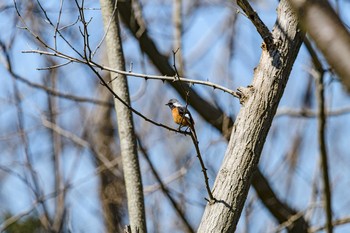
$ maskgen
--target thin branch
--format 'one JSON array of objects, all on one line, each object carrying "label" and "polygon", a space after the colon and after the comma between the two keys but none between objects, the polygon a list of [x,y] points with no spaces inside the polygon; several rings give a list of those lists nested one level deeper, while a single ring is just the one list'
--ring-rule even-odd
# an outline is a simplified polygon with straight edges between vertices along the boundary
[{"label": "thin branch", "polygon": [[24,217],[28,215],[38,206],[39,202],[37,201],[35,201],[31,206],[31,207],[26,210],[25,210],[20,213],[16,215],[12,216],[4,221],[1,225],[0,228],[0,232],[4,232],[6,229],[19,220]]},{"label": "thin branch", "polygon": [[60,0],[60,5],[59,10],[60,8],[57,21],[55,28],[54,37],[55,48],[57,51],[57,34],[59,26],[61,20],[62,12],[63,4],[64,0]]},{"label": "thin branch", "polygon": [[140,112],[136,110],[129,105],[122,99],[111,89],[106,82],[95,69],[91,64],[89,61],[87,64],[90,68],[96,75],[100,80],[102,85],[106,87],[113,96],[125,106],[129,109],[134,113],[142,118],[146,121],[151,123],[157,126],[159,126],[174,132],[180,133],[186,135],[187,135],[191,134],[185,131],[177,130],[160,123],[158,123],[148,118]]},{"label": "thin branch", "polygon": [[278,227],[274,230],[271,232],[276,232],[276,233],[280,232],[284,229],[288,229],[291,226],[296,223],[296,221],[304,216],[304,211],[299,211],[301,212],[295,213],[296,214],[290,216],[289,219],[288,219],[284,222],[282,224],[278,225]]},{"label": "thin branch", "polygon": [[50,66],[46,67],[38,68],[36,69],[41,71],[44,70],[51,70],[55,69],[60,68],[69,64],[73,62],[71,61],[70,61],[60,64]]},{"label": "thin branch", "polygon": [[[48,131],[51,136],[51,140],[52,157],[54,176],[54,184],[55,190],[59,190],[63,185],[63,180],[61,158],[60,156],[62,152],[62,139],[59,134],[52,130]],[[52,227],[54,232],[60,232],[64,224],[65,215],[66,211],[66,207],[65,202],[66,192],[62,191],[55,199],[55,209],[53,217],[53,222]],[[48,108],[48,117],[50,121],[56,124],[58,115],[57,117],[58,108],[57,110],[58,103],[58,99],[54,96],[47,94],[48,102],[47,100]],[[45,77],[44,82],[48,86],[55,90],[57,86],[56,84],[57,80],[57,74],[56,70],[51,70],[49,76]],[[48,62],[55,65],[55,61],[49,57]]]},{"label": "thin branch", "polygon": [[141,77],[147,79],[156,79],[164,81],[165,80],[172,81],[176,81],[203,84],[203,85],[212,86],[215,90],[215,88],[220,89],[237,97],[239,97],[237,93],[231,90],[209,82],[194,80],[190,79],[178,78],[180,80],[176,80],[173,78],[165,76],[147,75],[127,72],[106,67],[99,65],[94,62],[86,60],[81,60],[59,52],[58,51],[54,52],[50,52],[39,50],[28,50],[26,51],[21,51],[24,53],[37,53],[43,55],[58,57],[74,62],[80,63],[88,65],[93,72],[98,76],[103,86],[105,86],[113,95],[116,98],[133,111],[137,115],[149,122],[155,125],[168,129],[168,130],[188,135],[188,132],[174,129],[162,124],[156,122],[146,117],[139,112],[128,105],[114,93],[112,89],[109,87],[107,82],[103,80],[99,73],[96,71],[95,67],[100,69],[109,71],[121,74],[124,74],[136,77]]},{"label": "thin branch", "polygon": [[[67,40],[59,30],[57,30],[57,27],[56,27],[48,16],[45,9],[44,9],[39,0],[37,0],[37,2],[40,8],[44,14],[44,15],[46,19],[53,28],[55,29],[55,33],[57,32],[59,35],[73,51],[77,54],[82,58],[83,58],[83,55]],[[39,40],[46,48],[50,48],[50,50],[57,51],[54,49],[49,47],[44,41],[40,40]],[[22,22],[24,22],[17,8],[17,6],[15,6],[17,11],[18,16],[21,18]],[[33,34],[29,29],[27,26],[26,27],[26,29]],[[15,2],[17,1],[15,0],[14,0]],[[36,39],[38,39],[37,36]],[[24,23],[25,26],[26,24]]]},{"label": "thin branch", "polygon": [[101,46],[105,39],[109,30],[111,23],[114,19],[116,12],[118,8],[116,6],[113,10],[112,17],[110,17],[107,28],[107,30],[105,30],[104,34],[100,41],[96,47],[93,51],[91,55],[91,58],[93,58],[95,54],[96,54],[98,50]]},{"label": "thin branch", "polygon": [[[216,200],[213,196],[209,185],[209,179],[207,175],[207,169],[203,161],[199,147],[199,143],[194,127],[190,129],[191,133],[190,135],[191,137],[197,153],[197,156],[199,160],[202,170],[205,182],[206,189],[210,200],[206,199],[209,203],[209,204],[213,204],[217,201]],[[176,65],[176,52],[178,51],[173,51],[173,66],[175,73],[175,78],[179,79],[179,74]],[[189,91],[191,90],[190,88],[188,92],[186,92],[186,107],[185,105],[186,110],[186,112],[188,107],[189,101],[188,103]],[[182,82],[180,80],[180,86],[184,92],[186,91],[184,87]],[[181,127],[181,123],[180,126],[178,127]]]},{"label": "thin branch", "polygon": [[241,8],[254,25],[265,43],[268,51],[274,47],[272,34],[256,12],[251,6],[247,0],[237,0],[237,3]]},{"label": "thin branch", "polygon": [[[333,227],[334,226],[337,226],[346,224],[350,223],[350,217],[345,217],[343,218],[337,219],[332,222]],[[321,231],[326,229],[327,227],[327,223],[326,225],[317,227],[315,227],[309,230],[309,233],[313,233]]]},{"label": "thin branch", "polygon": [[79,4],[77,0],[75,0],[76,5],[79,11],[80,19],[80,20],[83,25],[83,30],[82,35],[84,39],[84,55],[85,59],[90,61],[92,59],[91,54],[92,56],[92,52],[90,47],[88,29],[88,25],[91,20],[91,18],[89,22],[88,23],[85,19],[84,8],[84,0],[82,0],[81,6],[79,6]]},{"label": "thin branch", "polygon": [[[182,167],[178,170],[174,172],[174,173],[163,179],[162,183],[164,184],[162,185],[167,185],[179,179],[185,175],[188,171],[188,168],[191,164],[192,166],[192,160],[189,164]],[[160,184],[158,183],[159,184],[155,184],[149,185],[144,187],[144,194],[147,195],[148,195],[162,188]]]},{"label": "thin branch", "polygon": [[327,232],[332,233],[333,231],[332,220],[332,216],[331,189],[329,177],[329,170],[327,150],[326,143],[326,125],[325,104],[324,89],[323,78],[324,76],[322,71],[318,72],[318,76],[316,78],[317,89],[318,109],[318,140],[321,157],[322,170],[324,187],[325,203],[325,207],[327,226]]},{"label": "thin branch", "polygon": [[61,31],[62,31],[68,28],[73,26],[79,22],[79,17],[76,19],[77,20],[72,23],[64,26],[56,30]]},{"label": "thin branch", "polygon": [[31,50],[29,51],[21,51],[24,53],[37,53],[46,55],[51,56],[61,57],[61,58],[69,60],[75,62],[85,64],[87,64],[90,68],[97,76],[100,80],[102,85],[106,87],[113,95],[116,98],[120,101],[127,107],[133,111],[134,113],[142,118],[146,121],[158,126],[162,127],[171,131],[187,135],[189,135],[189,133],[185,131],[177,130],[160,123],[158,123],[145,116],[141,113],[125,103],[122,99],[119,98],[108,85],[107,83],[95,69],[94,66],[100,68],[100,66],[96,66],[96,63],[91,62],[83,60],[80,60],[71,56],[59,53],[60,52],[54,53],[45,51],[35,50]]},{"label": "thin branch", "polygon": [[314,65],[316,69],[313,73],[316,80],[316,93],[318,105],[318,110],[317,114],[318,122],[318,141],[321,159],[322,171],[324,187],[325,205],[327,232],[332,233],[333,232],[332,217],[332,208],[331,189],[329,175],[329,170],[327,150],[326,141],[326,113],[324,91],[324,76],[325,68],[324,70],[320,60],[308,40],[304,40],[306,41],[306,46],[312,58]]},{"label": "thin branch", "polygon": [[[308,108],[302,109],[283,108],[279,108],[281,109],[278,109],[276,114],[275,117],[280,117],[284,116],[295,117],[312,118],[316,118],[317,116],[317,112],[314,110]],[[325,116],[328,117],[333,117],[340,116],[348,114],[350,114],[350,106],[346,106],[348,107],[337,108],[337,109],[325,111]]]},{"label": "thin branch", "polygon": [[51,95],[55,96],[69,100],[79,102],[83,102],[95,104],[100,105],[113,107],[114,105],[113,103],[104,101],[102,100],[95,99],[82,97],[74,95],[63,93],[48,87],[46,85],[42,85],[28,80],[13,72],[13,70],[9,68],[11,66],[11,62],[8,57],[7,60],[7,69],[11,76],[17,80],[33,88],[39,89],[44,91]]},{"label": "thin branch", "polygon": [[[21,100],[21,96],[20,92],[18,88],[18,84],[13,77],[13,88],[14,94],[15,104],[17,115],[17,127],[19,132],[21,132],[20,137],[21,142],[24,148],[24,158],[25,164],[29,174],[27,178],[29,184],[29,176],[34,186],[34,196],[40,203],[43,210],[43,218],[39,218],[46,229],[51,229],[50,216],[46,205],[43,201],[39,201],[41,194],[42,196],[42,191],[39,180],[38,175],[33,166],[33,159],[32,161],[33,156],[30,145],[28,136],[25,130],[25,125],[23,112],[23,108]],[[6,50],[5,52],[7,61],[11,61],[10,56]],[[11,63],[8,63],[8,69],[12,72],[12,67]]]},{"label": "thin branch", "polygon": [[[131,72],[114,69],[109,67],[98,64],[92,61],[87,61],[83,60],[58,52],[59,51],[54,52],[50,52],[39,50],[25,50],[21,53],[36,53],[41,55],[45,55],[57,57],[68,60],[69,62],[73,62],[85,64],[89,64],[102,70],[135,77],[140,78],[147,80],[149,79],[154,80],[166,81],[175,82],[183,82],[191,84],[198,84],[211,87],[214,89],[218,89],[223,91],[237,98],[241,97],[237,93],[237,92],[230,89],[211,82],[193,79],[189,79],[181,77],[174,77],[155,75],[151,75]],[[43,69],[42,67],[37,70]]]},{"label": "thin branch", "polygon": [[118,162],[119,159],[116,159],[116,161],[110,161],[101,153],[100,153],[93,148],[89,142],[81,138],[73,133],[66,130],[62,128],[56,124],[47,120],[45,117],[41,117],[41,119],[43,126],[48,128],[54,131],[58,134],[70,140],[76,144],[84,148],[87,148],[91,150],[96,154],[98,159],[103,163],[105,167],[111,171],[115,176],[119,176],[118,175],[115,170],[112,169]]},{"label": "thin branch", "polygon": [[[156,75],[151,75],[131,72],[114,69],[109,67],[98,64],[92,61],[87,61],[83,60],[61,53],[57,51],[53,52],[49,52],[40,50],[25,50],[21,53],[36,53],[42,55],[46,55],[50,56],[57,57],[68,60],[69,62],[73,62],[85,64],[89,64],[94,67],[98,68],[101,70],[108,71],[116,73],[145,79],[146,80],[150,79],[151,80],[155,80],[175,82],[183,82],[188,83],[193,85],[198,84],[211,87],[225,92],[237,98],[241,97],[237,93],[237,92],[230,89],[214,83],[207,81],[198,80],[194,79],[190,79],[182,77],[175,77]],[[37,69],[41,70],[42,68]]]},{"label": "thin branch", "polygon": [[95,66],[102,70],[104,70],[116,73],[145,79],[146,80],[150,79],[153,80],[167,81],[174,82],[183,82],[191,84],[198,84],[211,87],[214,89],[218,89],[230,94],[235,97],[239,98],[239,96],[236,91],[234,91],[230,89],[219,85],[208,81],[204,81],[193,79],[189,79],[182,77],[174,77],[155,75],[150,75],[138,73],[129,72],[110,68],[105,66],[103,66],[93,62],[91,62],[93,66]]},{"label": "thin branch", "polygon": [[205,182],[206,189],[209,197],[209,200],[205,199],[207,200],[209,204],[214,204],[217,200],[214,198],[210,188],[208,175],[207,174],[207,168],[206,168],[203,160],[201,154],[198,143],[197,139],[194,134],[191,133],[191,137],[197,153],[197,157],[199,160],[202,170]]}]

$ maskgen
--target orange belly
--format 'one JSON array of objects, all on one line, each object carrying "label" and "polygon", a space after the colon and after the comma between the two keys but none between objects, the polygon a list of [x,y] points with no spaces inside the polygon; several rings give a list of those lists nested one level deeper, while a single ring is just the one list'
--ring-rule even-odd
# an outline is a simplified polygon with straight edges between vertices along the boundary
[{"label": "orange belly", "polygon": [[172,109],[172,115],[175,123],[176,123],[183,126],[190,126],[191,124],[190,120],[189,119],[185,117],[180,115],[177,108],[173,108],[175,109]]}]

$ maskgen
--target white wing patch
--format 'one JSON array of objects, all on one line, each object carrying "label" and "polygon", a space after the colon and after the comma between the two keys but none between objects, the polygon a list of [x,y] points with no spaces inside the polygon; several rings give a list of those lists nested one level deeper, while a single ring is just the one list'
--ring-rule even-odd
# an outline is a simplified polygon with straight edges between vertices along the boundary
[{"label": "white wing patch", "polygon": [[179,107],[183,107],[180,103],[176,102],[172,104],[174,105],[172,106]]}]

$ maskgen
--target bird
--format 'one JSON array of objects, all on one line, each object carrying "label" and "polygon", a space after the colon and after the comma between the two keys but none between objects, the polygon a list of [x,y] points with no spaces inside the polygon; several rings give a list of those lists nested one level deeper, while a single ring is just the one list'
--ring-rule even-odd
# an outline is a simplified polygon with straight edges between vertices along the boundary
[{"label": "bird", "polygon": [[173,121],[181,127],[189,127],[194,137],[197,142],[197,137],[194,126],[195,124],[191,114],[187,108],[188,107],[183,106],[177,99],[170,99],[166,105],[170,108],[172,113]]}]

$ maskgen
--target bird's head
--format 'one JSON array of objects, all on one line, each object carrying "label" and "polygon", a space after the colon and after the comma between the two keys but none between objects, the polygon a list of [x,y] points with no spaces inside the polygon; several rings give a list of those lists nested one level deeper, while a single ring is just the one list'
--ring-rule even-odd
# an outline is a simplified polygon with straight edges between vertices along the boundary
[{"label": "bird's head", "polygon": [[172,109],[176,107],[180,107],[181,105],[177,99],[170,99],[166,105],[170,107],[170,109]]}]

